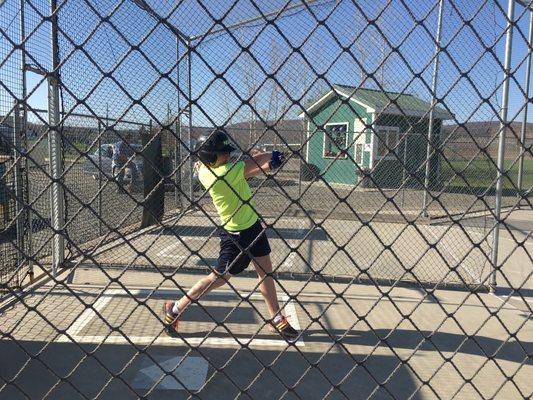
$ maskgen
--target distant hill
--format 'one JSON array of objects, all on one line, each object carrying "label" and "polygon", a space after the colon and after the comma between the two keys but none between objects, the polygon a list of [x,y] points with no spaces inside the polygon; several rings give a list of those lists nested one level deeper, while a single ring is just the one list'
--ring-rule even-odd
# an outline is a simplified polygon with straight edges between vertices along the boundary
[{"label": "distant hill", "polygon": [[[246,147],[252,146],[255,143],[260,146],[267,145],[273,145],[282,147],[284,143],[295,145],[302,143],[306,135],[303,120],[297,119],[290,119],[278,121],[269,121],[265,124],[260,121],[251,124],[249,121],[241,122],[229,125],[226,128],[230,134],[241,146]],[[267,125],[270,126],[270,129],[267,129]]]},{"label": "distant hill", "polygon": [[[481,121],[479,122],[469,122],[461,126],[455,124],[443,126],[444,137],[451,136],[452,140],[463,138],[466,140],[473,138],[480,140],[491,138],[498,134],[500,129],[500,125],[498,121]],[[512,122],[507,132],[507,141],[511,141],[515,142],[520,136],[522,125],[520,122]],[[533,123],[528,123],[526,130],[526,144],[531,144],[533,141]]]},{"label": "distant hill", "polygon": [[[483,158],[483,151],[487,151],[491,158],[496,160],[499,140],[498,135],[500,130],[500,126],[498,122],[484,122],[467,122],[464,126],[454,125],[443,126],[444,153],[447,157],[454,158],[458,157],[464,159]],[[515,159],[521,150],[519,142],[522,124],[518,122],[514,122],[510,126],[506,133],[506,144],[505,159]],[[533,123],[527,124],[525,145],[529,147],[533,145]]]},{"label": "distant hill", "polygon": [[[226,128],[234,140],[238,143],[241,148],[247,148],[251,146],[284,147],[284,142],[289,144],[298,145],[304,140],[307,134],[303,119],[288,119],[279,121],[269,121],[265,124],[259,121],[253,123],[246,121],[230,124]],[[498,121],[480,121],[478,122],[469,122],[461,126],[456,124],[444,125],[442,138],[446,141],[445,151],[466,157],[476,156],[482,148],[486,147],[491,156],[496,155],[498,141],[496,137],[500,128]],[[98,126],[94,120],[89,126],[63,126],[63,132],[72,143],[91,143],[98,134]],[[519,150],[518,143],[521,127],[521,122],[513,122],[507,132],[507,154],[510,156]],[[0,125],[0,151],[7,152],[12,139],[12,119],[8,117]],[[36,137],[45,133],[46,126],[40,123],[28,122],[29,137]],[[139,126],[122,124],[119,129],[121,135],[131,132],[136,139],[141,131]],[[191,136],[195,139],[210,132],[212,127],[193,126]],[[526,134],[526,146],[533,146],[533,123],[528,123]],[[163,147],[173,148],[174,144],[173,134],[164,132]],[[118,141],[115,133],[110,131],[103,133],[102,143]],[[181,129],[185,135],[189,127],[185,125]]]}]

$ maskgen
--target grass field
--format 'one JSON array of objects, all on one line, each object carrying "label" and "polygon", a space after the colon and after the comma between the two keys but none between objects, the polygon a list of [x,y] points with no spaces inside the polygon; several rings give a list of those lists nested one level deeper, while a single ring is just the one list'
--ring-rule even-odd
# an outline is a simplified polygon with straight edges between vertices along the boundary
[{"label": "grass field", "polygon": [[[460,160],[451,160],[450,164],[443,162],[441,173],[442,180],[449,186],[485,188],[491,186],[495,186],[497,171],[495,165],[486,160],[475,160],[471,162]],[[504,188],[511,189],[515,188],[517,184],[518,170],[518,161],[513,165],[513,160],[505,160],[506,176],[504,180]],[[529,190],[533,185],[533,159],[525,159],[524,164],[522,186],[523,190]],[[463,177],[458,174],[462,171]],[[453,177],[455,173],[457,176]]]}]

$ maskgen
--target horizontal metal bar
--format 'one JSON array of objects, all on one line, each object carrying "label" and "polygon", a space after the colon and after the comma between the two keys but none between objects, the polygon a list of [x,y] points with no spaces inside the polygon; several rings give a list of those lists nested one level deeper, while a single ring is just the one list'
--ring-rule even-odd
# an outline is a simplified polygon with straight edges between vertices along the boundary
[{"label": "horizontal metal bar", "polygon": [[[99,120],[106,121],[113,121],[119,123],[125,123],[137,125],[142,126],[148,126],[148,124],[139,122],[121,119],[113,119],[113,118],[97,116],[79,113],[66,113],[63,111],[61,111],[61,115],[65,115],[67,114],[70,116],[81,117]],[[41,113],[47,113],[48,111],[43,109],[29,108],[28,112]]]},{"label": "horizontal metal bar", "polygon": [[190,41],[190,38],[170,23],[167,19],[160,16],[153,10],[151,6],[147,4],[144,0],[132,0],[138,7],[144,10],[149,13],[152,17],[161,22],[177,36],[186,42]]},{"label": "horizontal metal bar", "polygon": [[[306,4],[309,6],[319,1],[325,1],[323,0],[310,0],[298,3],[288,7],[284,9],[281,8],[266,14],[237,22],[237,23],[219,28],[212,31],[208,31],[201,34],[190,36],[188,40],[192,41],[209,36],[225,31],[242,27],[251,23],[256,22],[261,20],[265,20],[270,17],[275,15],[281,11],[285,12],[304,7]],[[325,0],[330,1],[332,0]]]},{"label": "horizontal metal bar", "polygon": [[24,66],[24,70],[26,71],[35,73],[39,75],[43,75],[43,76],[47,74],[47,72],[35,66],[29,65],[30,64],[25,64]]},{"label": "horizontal metal bar", "polygon": [[533,10],[533,0],[514,0],[518,3],[524,7],[529,8]]}]

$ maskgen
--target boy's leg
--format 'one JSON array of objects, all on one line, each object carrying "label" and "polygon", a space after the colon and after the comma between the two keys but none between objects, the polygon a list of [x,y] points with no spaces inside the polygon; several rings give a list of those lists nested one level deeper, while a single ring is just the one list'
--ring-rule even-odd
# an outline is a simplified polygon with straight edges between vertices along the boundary
[{"label": "boy's leg", "polygon": [[277,296],[274,279],[270,274],[272,271],[272,263],[269,255],[265,256],[257,257],[253,259],[254,266],[261,281],[259,287],[267,305],[271,318],[270,324],[271,326],[270,331],[279,333],[284,338],[290,342],[298,340],[299,334],[290,324],[285,316],[281,312],[277,298]]},{"label": "boy's leg", "polygon": [[271,275],[265,276],[272,272],[272,265],[270,255],[259,257],[257,257],[252,260],[259,278],[261,282],[259,286],[260,291],[264,298],[271,318],[274,318],[280,311],[274,279]]},{"label": "boy's leg", "polygon": [[164,322],[166,327],[165,329],[167,333],[172,336],[177,335],[178,318],[181,313],[189,306],[191,302],[210,292],[210,291],[223,285],[229,280],[230,275],[220,275],[213,272],[201,279],[178,301],[168,301],[164,303],[163,307],[165,314]]},{"label": "boy's leg", "polygon": [[228,274],[222,276],[215,273],[211,272],[208,276],[204,277],[197,282],[177,303],[178,308],[180,313],[184,311],[187,306],[194,300],[196,300],[202,296],[219,287],[223,286],[230,279],[230,275]]}]

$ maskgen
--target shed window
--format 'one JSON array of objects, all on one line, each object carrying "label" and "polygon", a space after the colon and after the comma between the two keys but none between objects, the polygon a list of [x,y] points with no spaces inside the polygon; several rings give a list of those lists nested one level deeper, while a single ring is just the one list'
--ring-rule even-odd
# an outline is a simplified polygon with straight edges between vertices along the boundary
[{"label": "shed window", "polygon": [[388,126],[376,126],[375,131],[376,136],[378,141],[378,158],[388,158],[395,159],[394,154],[401,150],[397,146],[401,139],[399,129],[398,127]]},{"label": "shed window", "polygon": [[345,152],[347,145],[347,133],[348,123],[340,123],[338,124],[332,124],[326,125],[325,129],[324,140],[324,157],[333,157],[346,158],[346,154]]}]

